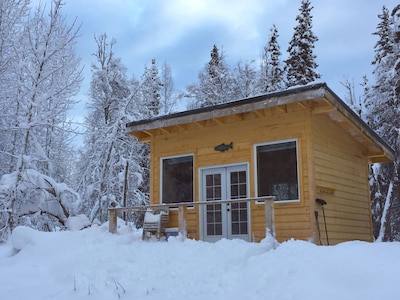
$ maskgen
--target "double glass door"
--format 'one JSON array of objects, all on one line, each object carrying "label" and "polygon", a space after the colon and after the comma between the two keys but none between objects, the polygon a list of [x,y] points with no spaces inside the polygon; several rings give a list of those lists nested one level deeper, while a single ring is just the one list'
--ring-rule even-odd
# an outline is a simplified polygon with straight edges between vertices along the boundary
[{"label": "double glass door", "polygon": [[[249,224],[248,202],[240,203],[216,203],[203,206],[203,226],[204,240],[212,242],[225,238],[232,239],[237,238],[249,240]],[[203,201],[208,201],[231,200],[235,199],[248,198],[247,165],[239,165],[237,166],[232,166],[206,169],[202,171],[202,189]]]}]

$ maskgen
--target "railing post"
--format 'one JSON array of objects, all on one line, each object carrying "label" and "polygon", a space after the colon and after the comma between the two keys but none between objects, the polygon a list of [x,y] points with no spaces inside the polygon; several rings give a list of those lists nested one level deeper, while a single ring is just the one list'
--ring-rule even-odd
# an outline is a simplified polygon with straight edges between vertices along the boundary
[{"label": "railing post", "polygon": [[109,211],[109,232],[114,234],[117,233],[117,210],[115,209],[110,208]]},{"label": "railing post", "polygon": [[187,207],[183,205],[180,205],[179,208],[178,215],[178,219],[179,233],[181,233],[184,239],[187,237],[187,224],[186,219]]},{"label": "railing post", "polygon": [[275,198],[274,197],[270,198],[272,197],[268,198],[265,198],[264,202],[265,208],[265,213],[266,231],[266,237],[269,229],[269,231],[274,238],[276,236],[275,231],[274,209],[274,202]]}]

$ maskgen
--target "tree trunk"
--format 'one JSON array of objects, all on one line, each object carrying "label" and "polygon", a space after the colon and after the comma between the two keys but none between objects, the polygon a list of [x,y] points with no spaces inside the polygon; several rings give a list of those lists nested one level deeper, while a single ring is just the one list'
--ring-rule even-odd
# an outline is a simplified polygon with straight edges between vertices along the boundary
[{"label": "tree trunk", "polygon": [[381,220],[380,229],[378,237],[376,241],[378,242],[382,242],[384,240],[386,224],[386,221],[392,195],[393,185],[393,181],[394,180],[390,181],[386,197],[384,208],[382,214]]}]

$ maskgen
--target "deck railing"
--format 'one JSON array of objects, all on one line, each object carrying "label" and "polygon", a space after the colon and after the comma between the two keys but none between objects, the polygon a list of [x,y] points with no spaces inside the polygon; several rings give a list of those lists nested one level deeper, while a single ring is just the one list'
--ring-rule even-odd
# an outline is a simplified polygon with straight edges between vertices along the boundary
[{"label": "deck railing", "polygon": [[179,233],[181,233],[183,237],[187,237],[187,227],[186,218],[187,208],[190,207],[214,204],[221,204],[244,203],[257,202],[264,205],[265,219],[266,228],[274,237],[275,235],[274,208],[274,204],[275,196],[265,196],[267,197],[249,198],[226,200],[202,201],[158,204],[130,207],[121,207],[109,208],[109,233],[117,233],[117,221],[118,213],[133,212],[140,212],[145,213],[148,209],[157,210],[169,210],[174,208],[178,208],[178,223]]}]

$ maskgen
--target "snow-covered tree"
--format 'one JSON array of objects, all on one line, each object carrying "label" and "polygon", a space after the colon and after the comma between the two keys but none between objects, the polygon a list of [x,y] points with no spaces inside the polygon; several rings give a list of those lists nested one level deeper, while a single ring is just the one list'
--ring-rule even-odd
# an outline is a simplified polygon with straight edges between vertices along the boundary
[{"label": "snow-covered tree", "polygon": [[178,98],[175,92],[175,87],[174,80],[172,74],[171,68],[165,61],[161,68],[161,77],[160,75],[161,84],[160,97],[161,114],[169,114],[175,110],[177,103]]},{"label": "snow-covered tree", "polygon": [[[378,14],[378,18],[381,20],[377,26],[377,31],[372,34],[375,35],[379,38],[377,42],[374,47],[375,49],[375,56],[372,62],[373,65],[379,65],[382,61],[382,59],[386,58],[389,54],[393,53],[393,29],[392,31],[393,20],[390,15],[389,11],[384,5],[382,9],[382,14]],[[375,70],[374,73],[375,73],[379,70]]]},{"label": "snow-covered tree", "polygon": [[156,63],[156,59],[153,58],[151,64],[150,68],[146,66],[144,72],[142,76],[142,83],[141,87],[143,100],[143,103],[146,108],[144,114],[148,117],[154,117],[160,115],[161,103],[161,92],[162,84],[160,79],[158,67]]},{"label": "snow-covered tree", "polygon": [[283,74],[283,68],[281,60],[281,54],[280,47],[278,41],[279,34],[277,29],[274,24],[270,30],[270,34],[268,42],[264,49],[261,66],[260,87],[262,92],[265,93],[282,90],[285,87]]},{"label": "snow-covered tree", "polygon": [[19,90],[15,83],[16,78],[18,78],[18,56],[15,45],[18,45],[24,30],[24,25],[28,17],[28,9],[29,1],[13,0],[5,0],[0,2],[0,176],[12,171],[15,166],[11,167],[15,162],[14,156],[17,144],[10,142],[14,140],[17,132],[11,129],[19,126],[16,119],[18,103],[15,99],[18,99]]},{"label": "snow-covered tree", "polygon": [[[356,87],[354,81],[354,79],[350,81],[346,76],[344,80],[345,81],[340,82],[346,89],[347,93],[344,99],[349,106],[359,117],[364,118],[365,110],[366,112],[365,105],[365,100],[364,101],[362,97],[359,97],[356,93]],[[360,85],[363,87],[364,91],[364,96],[363,94],[364,100],[368,98],[366,94],[366,92],[368,89],[368,83],[366,75],[363,76],[363,81]]]},{"label": "snow-covered tree", "polygon": [[393,9],[391,16],[387,7],[383,7],[382,14],[378,15],[380,21],[374,34],[378,36],[378,40],[375,46],[375,56],[372,64],[376,66],[373,72],[375,79],[375,83],[369,91],[367,104],[368,110],[367,121],[392,147],[395,151],[396,155],[396,161],[392,164],[375,165],[372,169],[371,178],[374,231],[375,237],[379,240],[400,240],[400,184],[399,179],[400,157],[400,139],[399,135],[400,125],[400,42],[399,38],[400,34],[399,21],[400,5]]},{"label": "snow-covered tree", "polygon": [[[50,207],[50,201],[62,202],[58,192],[51,193],[55,198],[51,199],[46,196],[40,197],[51,189],[39,183],[42,181],[51,182],[51,186],[63,177],[60,173],[69,150],[68,139],[70,128],[66,120],[67,112],[74,103],[73,97],[77,92],[82,79],[79,65],[80,61],[76,56],[74,49],[78,32],[74,23],[68,26],[62,12],[62,0],[53,0],[49,11],[40,6],[35,10],[32,16],[24,18],[22,23],[16,23],[18,28],[23,24],[23,30],[17,29],[12,44],[12,57],[18,63],[10,62],[7,68],[6,74],[9,86],[4,87],[8,94],[4,99],[8,109],[4,112],[6,122],[3,129],[10,138],[7,144],[8,148],[2,154],[8,155],[9,167],[8,173],[3,175],[0,201],[1,219],[7,232],[25,221],[21,219],[29,217],[33,225],[33,220],[42,220],[50,216],[56,217],[54,223],[46,223],[48,228],[64,225],[62,221],[70,207],[66,206],[61,211],[59,206],[52,206],[47,210],[42,205],[43,201]],[[25,8],[26,2],[20,1],[20,8]],[[74,198],[77,203],[79,198]],[[1,4],[13,2],[7,1]]]},{"label": "snow-covered tree", "polygon": [[289,87],[297,85],[304,85],[314,81],[320,77],[320,74],[315,69],[319,66],[316,62],[316,56],[313,51],[315,42],[319,40],[312,30],[312,17],[311,12],[312,8],[310,0],[302,0],[300,10],[299,8],[300,14],[296,17],[297,25],[294,29],[294,33],[287,49],[289,56],[287,60],[285,60],[285,69],[287,86]]},{"label": "snow-covered tree", "polygon": [[199,73],[198,75],[199,83],[190,85],[187,87],[188,97],[195,99],[194,107],[201,107],[210,106],[235,100],[234,95],[232,75],[228,65],[226,64],[224,54],[220,51],[216,45],[214,45],[211,51],[211,59]]},{"label": "snow-covered tree", "polygon": [[258,74],[252,64],[255,61],[245,62],[247,63],[238,62],[233,70],[233,99],[241,99],[251,97],[260,94],[258,82]]},{"label": "snow-covered tree", "polygon": [[140,117],[143,105],[137,101],[142,97],[139,90],[140,86],[136,80],[127,80],[126,69],[119,58],[114,57],[114,50],[115,40],[109,41],[105,33],[95,38],[97,49],[94,55],[96,63],[92,65],[92,76],[90,94],[90,99],[88,107],[89,113],[86,120],[87,131],[85,137],[85,149],[81,159],[79,190],[85,199],[85,207],[90,216],[90,220],[102,223],[107,220],[107,209],[111,206],[118,206],[133,205],[144,201],[144,195],[137,189],[142,181],[141,169],[138,162],[141,159],[139,155],[142,146],[137,144],[134,139],[129,137],[125,131],[125,124]]}]

